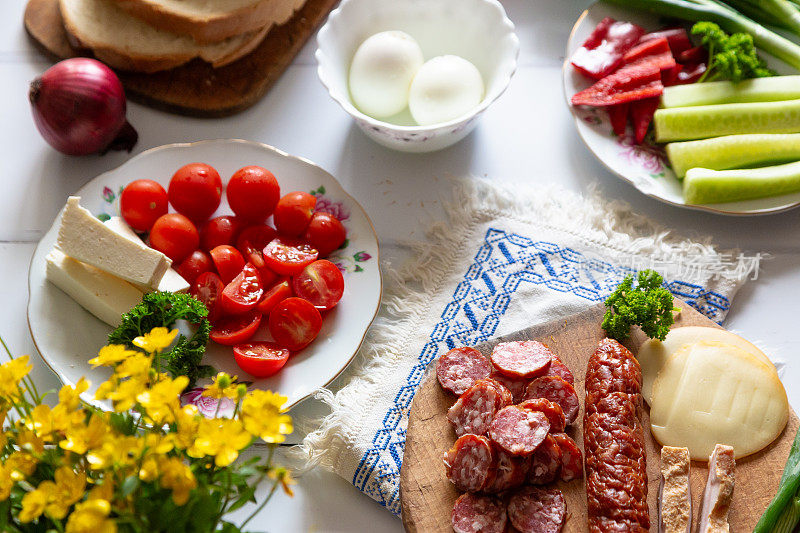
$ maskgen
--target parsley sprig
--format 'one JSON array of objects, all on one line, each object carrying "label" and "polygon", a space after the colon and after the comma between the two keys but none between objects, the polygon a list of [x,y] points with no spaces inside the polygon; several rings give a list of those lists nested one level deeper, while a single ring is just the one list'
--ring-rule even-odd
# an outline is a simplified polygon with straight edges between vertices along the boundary
[{"label": "parsley sprig", "polygon": [[758,56],[754,43],[752,35],[745,33],[734,33],[729,35],[713,22],[703,21],[694,24],[691,30],[691,34],[701,36],[701,44],[708,50],[709,58],[707,68],[705,72],[698,82],[720,80],[740,81],[744,79],[774,76],[775,72],[767,68],[765,61]]},{"label": "parsley sprig", "polygon": [[673,298],[670,292],[662,286],[663,278],[657,272],[650,270],[644,270],[638,273],[637,285],[633,288],[633,276],[629,275],[622,281],[618,287],[605,301],[606,310],[602,324],[608,336],[620,340],[624,340],[630,336],[630,327],[638,324],[648,337],[663,341],[674,321],[673,312],[680,309],[674,307]]}]

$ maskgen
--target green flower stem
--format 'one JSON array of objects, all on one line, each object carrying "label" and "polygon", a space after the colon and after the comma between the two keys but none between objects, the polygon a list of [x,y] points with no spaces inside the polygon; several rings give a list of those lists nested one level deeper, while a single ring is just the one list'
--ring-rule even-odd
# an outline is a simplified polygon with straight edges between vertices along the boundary
[{"label": "green flower stem", "polygon": [[242,530],[248,522],[258,514],[266,505],[270,500],[281,480],[276,479],[272,487],[264,500],[248,518],[238,527]]}]

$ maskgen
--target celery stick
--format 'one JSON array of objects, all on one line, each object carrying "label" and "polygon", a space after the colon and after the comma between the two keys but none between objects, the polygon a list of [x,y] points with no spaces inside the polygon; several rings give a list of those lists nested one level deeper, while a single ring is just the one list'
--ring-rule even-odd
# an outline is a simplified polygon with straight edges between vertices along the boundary
[{"label": "celery stick", "polygon": [[662,107],[668,108],[733,103],[777,101],[800,99],[800,75],[748,79],[737,83],[725,81],[679,85],[665,88],[661,100]]},{"label": "celery stick", "polygon": [[800,160],[800,133],[796,134],[756,134],[732,135],[699,140],[672,143],[666,144],[666,151],[673,170],[678,178],[683,178],[688,170],[696,167],[717,170],[734,169],[769,163],[780,163]]},{"label": "celery stick", "polygon": [[726,135],[753,133],[800,133],[800,99],[787,101],[773,102],[740,103],[661,109],[657,110],[654,117],[656,142],[666,142],[698,139]]},{"label": "celery stick", "polygon": [[719,171],[700,168],[693,168],[688,171],[684,180],[684,198],[688,204],[706,204],[728,202],[774,196],[800,191],[800,161],[787,164],[750,169],[725,170]]}]

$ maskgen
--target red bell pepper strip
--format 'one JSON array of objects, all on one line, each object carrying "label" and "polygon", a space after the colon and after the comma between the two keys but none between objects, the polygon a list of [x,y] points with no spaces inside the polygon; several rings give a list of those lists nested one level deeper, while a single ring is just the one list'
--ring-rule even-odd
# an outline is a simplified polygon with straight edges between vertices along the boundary
[{"label": "red bell pepper strip", "polygon": [[674,67],[676,63],[671,53],[666,37],[661,37],[639,43],[625,54],[624,59],[625,65],[640,64],[646,63],[657,67],[661,70],[668,70]]},{"label": "red bell pepper strip", "polygon": [[684,65],[682,71],[678,73],[677,77],[674,83],[675,85],[695,83],[705,72],[707,67],[706,64],[701,62],[702,63]]},{"label": "red bell pepper strip", "polygon": [[628,118],[629,110],[631,104],[626,102],[621,104],[611,105],[606,107],[612,128],[615,134],[619,136],[623,136],[625,135]]},{"label": "red bell pepper strip", "polygon": [[575,51],[571,59],[571,63],[578,71],[591,78],[597,80],[601,79],[612,72],[622,64],[624,54],[636,44],[645,32],[640,26],[627,22],[619,22],[607,16],[597,26],[582,46]]},{"label": "red bell pepper strip", "polygon": [[659,105],[659,97],[654,97],[631,102],[631,115],[633,124],[635,139],[637,144],[641,144],[646,136],[649,126]]},{"label": "red bell pepper strip", "polygon": [[705,63],[708,59],[708,54],[705,48],[701,46],[688,49],[680,53],[677,57],[677,61],[682,64],[690,64]]},{"label": "red bell pepper strip", "polygon": [[670,50],[675,58],[684,51],[692,48],[692,43],[687,32],[684,28],[668,28],[663,30],[649,33],[642,36],[639,42],[643,42],[661,37],[665,37],[668,42]]},{"label": "red bell pepper strip", "polygon": [[660,70],[657,66],[646,64],[640,64],[627,65],[613,73],[596,82],[591,86],[573,95],[571,99],[572,105],[586,105],[598,107],[624,103],[651,97],[660,96],[664,90],[661,80]]},{"label": "red bell pepper strip", "polygon": [[670,69],[661,71],[662,81],[663,85],[667,87],[678,84],[677,82],[679,74],[683,71],[684,65],[677,63],[674,67]]}]

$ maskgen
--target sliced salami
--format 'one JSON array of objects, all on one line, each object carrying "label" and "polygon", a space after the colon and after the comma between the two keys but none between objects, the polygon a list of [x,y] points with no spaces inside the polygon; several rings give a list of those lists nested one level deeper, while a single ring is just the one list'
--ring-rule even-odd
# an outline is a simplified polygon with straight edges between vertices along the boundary
[{"label": "sliced salami", "polygon": [[496,465],[496,460],[493,448],[487,437],[468,434],[457,439],[452,448],[444,454],[443,460],[446,468],[446,474],[448,478],[459,490],[467,492],[476,492],[480,490],[493,478]]},{"label": "sliced salami", "polygon": [[501,382],[490,377],[484,380],[488,382],[494,387],[498,394],[497,401],[498,409],[514,404],[514,398],[512,392],[504,385]]},{"label": "sliced salami", "polygon": [[490,424],[489,436],[496,444],[511,454],[524,456],[532,454],[546,437],[550,428],[549,421],[543,413],[514,406],[509,406],[499,410]]},{"label": "sliced salami", "polygon": [[563,411],[560,405],[545,398],[532,398],[534,399],[525,400],[519,404],[520,407],[544,413],[547,417],[550,423],[550,431],[554,433],[563,432],[566,426],[566,419]]},{"label": "sliced salami", "polygon": [[554,433],[552,435],[561,450],[561,459],[562,463],[560,473],[560,479],[565,482],[568,482],[575,479],[579,479],[583,477],[583,457],[580,449],[575,441],[565,433]]},{"label": "sliced salami", "polygon": [[535,485],[539,485],[551,483],[558,478],[561,467],[561,450],[552,434],[547,436],[531,457],[528,473],[528,482]]},{"label": "sliced salami", "polygon": [[557,376],[545,376],[534,379],[528,386],[524,398],[527,399],[544,398],[558,404],[562,409],[567,423],[572,424],[578,417],[580,406],[579,400],[576,392],[573,386],[562,378]]},{"label": "sliced salami", "polygon": [[553,356],[551,364],[548,370],[544,375],[550,375],[562,377],[566,381],[574,386],[574,376],[570,370],[557,356]]},{"label": "sliced salami", "polygon": [[468,347],[462,347],[453,349],[442,355],[437,361],[436,372],[440,385],[445,389],[457,395],[461,395],[478,380],[489,377],[492,371],[491,362],[476,349]]},{"label": "sliced salami", "polygon": [[537,341],[514,341],[499,344],[494,347],[491,357],[491,361],[500,372],[512,378],[532,378],[543,375],[549,368],[553,358],[553,353],[543,344]]},{"label": "sliced salami", "polygon": [[513,399],[513,403],[518,403],[522,401],[526,388],[529,382],[529,380],[522,378],[514,378],[507,376],[496,370],[494,370],[490,377],[503,385],[512,393]]},{"label": "sliced salami", "polygon": [[524,483],[529,472],[530,464],[528,457],[515,456],[508,453],[501,448],[496,447],[495,452],[497,460],[497,466],[494,477],[484,488],[482,492],[492,493],[496,493],[520,486]]},{"label": "sliced salami", "polygon": [[519,490],[510,498],[507,508],[508,518],[516,529],[521,533],[557,533],[561,531],[566,517],[566,502],[561,491],[554,489],[546,489],[538,487],[526,486]]},{"label": "sliced salami", "polygon": [[641,526],[636,521],[624,520],[615,520],[600,516],[598,517],[589,517],[589,533],[649,533],[649,529]]},{"label": "sliced salami", "polygon": [[492,420],[497,411],[506,405],[499,390],[500,385],[492,380],[485,379],[477,381],[474,385],[461,395],[454,405],[448,410],[447,417],[454,429],[457,436],[468,434],[483,435],[487,433]]},{"label": "sliced salami", "polygon": [[491,496],[467,493],[462,495],[456,500],[451,516],[451,523],[455,533],[502,533],[506,530],[507,516],[505,505],[498,499]]}]

